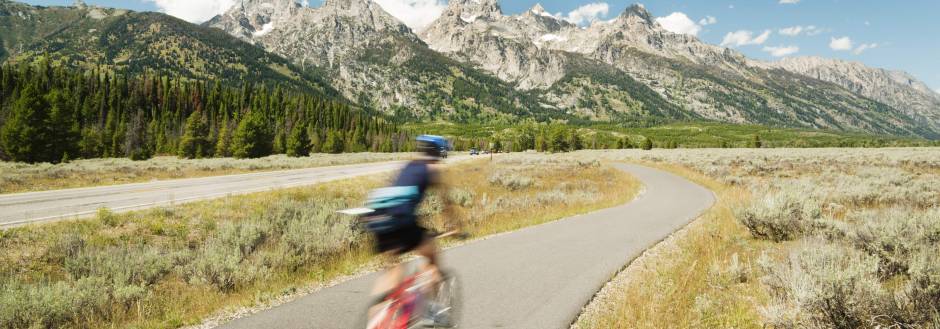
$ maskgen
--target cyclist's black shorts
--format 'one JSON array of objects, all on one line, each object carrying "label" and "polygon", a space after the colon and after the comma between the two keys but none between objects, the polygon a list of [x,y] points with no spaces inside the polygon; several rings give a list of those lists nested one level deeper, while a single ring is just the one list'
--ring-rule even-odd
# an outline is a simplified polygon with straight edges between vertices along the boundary
[{"label": "cyclist's black shorts", "polygon": [[384,233],[378,233],[375,235],[376,251],[380,253],[390,252],[394,251],[397,254],[403,254],[414,250],[429,238],[426,229],[414,223],[410,223],[402,226],[390,232]]}]

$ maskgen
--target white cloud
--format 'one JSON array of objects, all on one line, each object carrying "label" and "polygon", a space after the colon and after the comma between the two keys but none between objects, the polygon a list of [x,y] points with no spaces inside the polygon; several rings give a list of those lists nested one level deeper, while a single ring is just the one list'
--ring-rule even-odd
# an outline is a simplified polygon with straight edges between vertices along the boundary
[{"label": "white cloud", "polygon": [[853,50],[853,54],[857,55],[861,54],[867,50],[872,49],[879,47],[879,43],[871,43],[867,44],[862,44]]},{"label": "white cloud", "polygon": [[705,26],[715,24],[718,22],[717,18],[716,18],[713,16],[706,16],[706,17],[700,20],[699,21],[699,25]]},{"label": "white cloud", "polygon": [[762,33],[760,35],[754,36],[754,32],[747,30],[738,30],[740,31],[730,32],[726,35],[721,43],[721,47],[735,47],[747,45],[758,45],[762,44],[768,40],[771,34],[771,30],[766,30]]},{"label": "white cloud", "polygon": [[847,51],[853,49],[853,43],[850,38],[846,36],[847,37],[835,38],[836,37],[831,38],[830,45],[829,45],[832,50],[841,51]]},{"label": "white cloud", "polygon": [[779,3],[782,4],[796,4],[800,2],[800,0],[780,0]]},{"label": "white cloud", "polygon": [[562,18],[574,24],[581,25],[586,24],[608,15],[609,11],[609,5],[606,3],[589,3],[578,8],[570,12],[567,16]]},{"label": "white cloud", "polygon": [[422,30],[439,17],[443,13],[446,8],[446,4],[438,0],[372,0],[378,4],[387,12],[398,19],[411,28],[416,31]]},{"label": "white cloud", "polygon": [[192,0],[146,0],[154,3],[162,12],[190,22],[198,23],[206,21],[219,14],[223,13],[234,5],[235,0],[200,0],[196,1]]},{"label": "white cloud", "polygon": [[771,56],[778,57],[782,57],[791,55],[799,52],[800,48],[797,46],[779,46],[775,47],[771,46],[763,47],[763,51],[767,52],[771,54]]},{"label": "white cloud", "polygon": [[656,22],[660,24],[665,30],[679,34],[685,34],[695,36],[702,30],[702,26],[693,21],[685,14],[681,12],[674,12],[668,16],[656,18]]},{"label": "white cloud", "polygon": [[778,31],[781,35],[790,36],[796,36],[800,35],[803,31],[804,28],[801,26],[792,26],[794,27],[789,27],[781,29]]},{"label": "white cloud", "polygon": [[802,34],[805,34],[809,36],[814,36],[820,34],[824,32],[824,30],[813,25],[807,26],[795,26],[779,29],[778,31],[781,35],[790,36],[798,36]]}]

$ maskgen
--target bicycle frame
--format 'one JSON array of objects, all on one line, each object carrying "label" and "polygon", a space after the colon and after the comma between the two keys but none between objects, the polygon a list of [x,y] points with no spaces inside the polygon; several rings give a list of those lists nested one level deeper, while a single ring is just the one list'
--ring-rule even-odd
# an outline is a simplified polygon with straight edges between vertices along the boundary
[{"label": "bicycle frame", "polygon": [[422,318],[422,313],[424,309],[424,303],[427,299],[428,290],[426,288],[432,283],[431,274],[427,271],[423,271],[406,277],[385,299],[386,305],[370,319],[367,325],[367,329],[403,329],[410,328],[413,323]]}]

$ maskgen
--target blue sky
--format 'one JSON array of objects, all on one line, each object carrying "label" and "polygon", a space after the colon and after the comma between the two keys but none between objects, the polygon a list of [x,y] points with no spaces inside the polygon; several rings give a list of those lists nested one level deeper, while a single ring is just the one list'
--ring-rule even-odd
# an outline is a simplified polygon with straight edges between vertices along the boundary
[{"label": "blue sky", "polygon": [[[940,21],[940,0],[915,0],[895,1],[873,0],[714,0],[705,1],[647,0],[641,2],[657,17],[665,17],[679,12],[662,23],[677,31],[695,34],[704,41],[736,48],[750,57],[767,60],[778,58],[773,55],[800,56],[810,55],[860,61],[871,66],[907,71],[925,82],[935,90],[940,90]],[[549,13],[556,13],[569,18],[606,19],[615,17],[635,0],[500,0],[503,11],[508,14],[524,12],[540,1]],[[90,4],[134,9],[164,11],[192,21],[209,15],[236,0],[85,0]],[[443,0],[375,0],[380,3],[397,6],[398,10],[395,14],[411,25],[423,24],[443,7]],[[43,5],[69,5],[72,0],[26,0],[27,3]],[[319,0],[310,0],[310,6],[319,6]],[[571,15],[572,11],[583,15]]]}]

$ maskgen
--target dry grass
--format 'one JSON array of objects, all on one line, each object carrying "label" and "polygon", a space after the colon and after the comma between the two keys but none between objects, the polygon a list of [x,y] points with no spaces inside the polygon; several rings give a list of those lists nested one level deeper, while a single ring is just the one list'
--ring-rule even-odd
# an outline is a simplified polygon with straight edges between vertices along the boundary
[{"label": "dry grass", "polygon": [[134,161],[124,158],[78,160],[62,164],[51,164],[47,163],[35,164],[0,162],[0,193],[10,193],[141,182],[156,180],[200,177],[254,172],[305,168],[362,163],[412,159],[413,153],[351,153],[349,154],[315,154],[308,157],[298,158],[277,155],[256,159],[215,158],[207,159],[183,159],[168,156],[158,157],[144,161]]},{"label": "dry grass", "polygon": [[[119,214],[102,211],[95,219],[22,227],[0,232],[0,328],[66,327],[111,327],[170,328],[197,323],[221,310],[259,305],[367,268],[373,261],[369,239],[351,219],[335,214],[336,210],[359,205],[367,191],[384,183],[389,177],[383,176],[327,183],[323,185],[226,198],[160,209]],[[458,221],[475,237],[557,219],[569,214],[596,209],[630,200],[640,185],[625,173],[590,162],[558,160],[538,155],[513,155],[500,157],[495,163],[480,161],[465,163],[447,169],[447,179],[460,188],[431,196],[423,210],[432,226],[442,227],[441,206],[445,201],[457,204]]]},{"label": "dry grass", "polygon": [[760,328],[758,314],[753,308],[753,301],[767,298],[759,291],[750,262],[760,255],[760,249],[747,243],[748,233],[734,220],[734,209],[741,206],[751,197],[746,189],[725,185],[697,172],[680,166],[662,163],[645,163],[680,175],[714,191],[717,197],[717,203],[701,217],[666,240],[649,250],[631,264],[602,290],[574,324],[573,328]]},{"label": "dry grass", "polygon": [[687,327],[856,328],[940,328],[940,266],[937,244],[940,240],[940,172],[940,150],[924,149],[714,150],[685,150],[642,152],[585,152],[575,157],[649,162],[691,178],[716,191],[720,200],[716,207],[646,258],[628,268],[585,313],[576,325],[582,328]]}]

